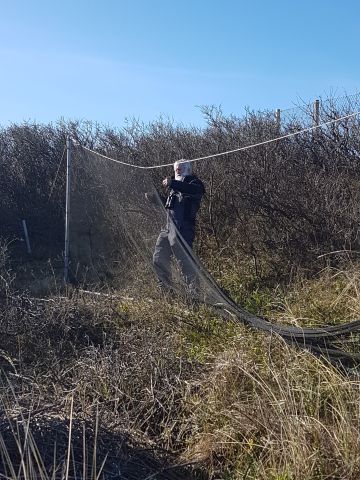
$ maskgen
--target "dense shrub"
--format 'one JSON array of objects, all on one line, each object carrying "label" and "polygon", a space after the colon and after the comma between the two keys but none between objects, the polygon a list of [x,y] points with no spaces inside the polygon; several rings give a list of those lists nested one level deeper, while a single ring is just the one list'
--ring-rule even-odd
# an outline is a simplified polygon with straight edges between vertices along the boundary
[{"label": "dense shrub", "polygon": [[[253,257],[256,262],[265,259],[285,271],[293,265],[311,265],[319,253],[344,249],[353,250],[359,248],[359,192],[360,168],[358,163],[359,151],[359,122],[353,118],[330,125],[325,129],[307,133],[233,154],[196,163],[195,170],[205,182],[207,191],[199,219],[198,246],[205,253],[209,248],[225,257],[236,250]],[[64,154],[65,138],[68,133],[82,144],[116,158],[144,165],[170,162],[179,158],[195,158],[262,142],[301,129],[306,123],[291,121],[285,122],[280,133],[271,113],[247,112],[244,117],[225,116],[216,108],[206,108],[202,110],[208,125],[202,129],[175,125],[168,121],[159,121],[146,125],[135,121],[118,130],[87,122],[63,122],[53,125],[23,124],[4,128],[0,133],[0,159],[2,166],[0,197],[1,204],[0,221],[2,235],[21,236],[20,219],[26,218],[38,253],[45,256],[60,254],[62,250],[63,222],[65,195],[65,169]],[[328,121],[349,112],[351,105],[337,109],[331,99],[324,103],[321,121]],[[163,171],[153,173],[155,181],[159,184]]]}]

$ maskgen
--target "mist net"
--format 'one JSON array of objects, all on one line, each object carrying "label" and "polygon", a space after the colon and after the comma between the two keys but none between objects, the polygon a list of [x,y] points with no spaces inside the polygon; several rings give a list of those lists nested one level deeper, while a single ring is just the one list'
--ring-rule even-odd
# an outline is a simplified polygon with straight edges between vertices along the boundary
[{"label": "mist net", "polygon": [[[162,192],[159,171],[154,177],[154,171],[134,167],[114,161],[97,153],[74,144],[71,156],[71,210],[69,234],[70,250],[70,276],[72,281],[86,288],[96,289],[110,287],[141,296],[155,294],[159,289],[153,261],[154,251],[160,232],[169,232],[171,255],[171,261],[162,266],[164,275],[170,279],[169,292],[195,302],[201,302],[216,308],[222,314],[261,330],[281,335],[284,339],[336,359],[360,359],[358,355],[348,355],[336,346],[336,340],[360,328],[360,320],[349,324],[313,328],[304,328],[288,325],[277,324],[248,312],[234,302],[218,285],[174,225],[161,197]],[[160,170],[164,177],[173,174],[171,166]]]},{"label": "mist net", "polygon": [[[217,288],[200,262],[175,226],[170,213],[165,207],[161,188],[154,183],[151,172],[112,161],[96,153],[75,145],[72,147],[71,192],[71,217],[69,233],[70,239],[70,267],[71,277],[81,284],[94,287],[109,286],[125,289],[131,289],[145,293],[158,288],[158,273],[169,279],[168,290],[198,300],[215,304],[222,301]],[[155,245],[161,232],[167,236],[170,261],[161,263],[161,271],[156,273],[153,260]],[[173,174],[169,166],[164,172],[164,176]]]}]

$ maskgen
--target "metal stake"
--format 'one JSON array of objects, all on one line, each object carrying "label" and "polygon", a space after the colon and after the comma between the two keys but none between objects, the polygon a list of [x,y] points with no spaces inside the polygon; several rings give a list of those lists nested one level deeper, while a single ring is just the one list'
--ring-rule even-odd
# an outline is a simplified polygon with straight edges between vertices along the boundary
[{"label": "metal stake", "polygon": [[27,227],[25,219],[22,220],[22,224],[25,240],[27,249],[27,253],[30,255],[32,253],[30,243]]}]

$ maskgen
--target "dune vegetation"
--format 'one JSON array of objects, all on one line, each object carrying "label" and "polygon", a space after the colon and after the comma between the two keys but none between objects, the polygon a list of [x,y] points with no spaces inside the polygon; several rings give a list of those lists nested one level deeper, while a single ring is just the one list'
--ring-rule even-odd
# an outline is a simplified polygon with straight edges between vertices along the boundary
[{"label": "dune vegetation", "polygon": [[[0,478],[165,479],[293,480],[358,479],[360,475],[360,370],[356,364],[346,369],[302,348],[288,345],[282,338],[253,330],[230,316],[225,320],[216,310],[180,297],[163,296],[152,284],[132,285],[94,295],[62,282],[64,219],[64,146],[67,133],[92,149],[146,165],[153,157],[159,163],[175,156],[192,158],[277,136],[279,127],[269,113],[247,112],[244,117],[225,117],[218,109],[205,108],[206,128],[178,126],[163,120],[145,126],[134,121],[119,131],[87,122],[60,122],[54,125],[22,124],[0,130],[1,183],[0,240],[0,362],[1,369],[0,436]],[[196,169],[208,188],[199,216],[196,251],[220,286],[246,310],[276,322],[306,327],[345,323],[360,317],[359,221],[360,217],[359,120],[353,119],[270,146],[238,154],[229,168],[209,168],[200,162]],[[340,103],[328,98],[324,104],[324,121],[354,110],[350,98]],[[27,254],[20,228],[22,218],[31,226],[32,254]],[[305,126],[295,116],[282,127],[285,134]],[[354,334],[343,348],[359,354],[359,337]]]}]

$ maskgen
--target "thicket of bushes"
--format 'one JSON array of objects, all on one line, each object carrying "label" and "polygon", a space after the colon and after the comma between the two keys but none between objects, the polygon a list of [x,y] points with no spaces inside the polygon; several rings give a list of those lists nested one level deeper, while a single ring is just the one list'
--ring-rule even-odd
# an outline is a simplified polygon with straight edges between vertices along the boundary
[{"label": "thicket of bushes", "polygon": [[[204,253],[209,249],[221,252],[223,257],[230,256],[235,251],[249,255],[258,263],[265,258],[286,271],[291,264],[310,266],[318,254],[341,249],[355,250],[359,248],[359,186],[360,174],[359,157],[360,149],[359,134],[360,124],[358,118],[351,118],[314,132],[310,132],[245,151],[195,164],[196,173],[204,180],[207,190],[199,218],[198,246]],[[63,247],[65,188],[65,163],[64,156],[65,138],[68,133],[82,144],[115,158],[143,165],[167,163],[180,158],[194,158],[257,143],[301,129],[306,124],[294,119],[284,124],[280,132],[271,114],[249,112],[243,117],[225,116],[216,108],[204,108],[207,126],[203,129],[180,126],[163,120],[146,125],[133,121],[119,131],[89,122],[62,122],[52,125],[24,124],[3,128],[0,133],[0,160],[2,167],[0,190],[0,226],[2,235],[21,234],[20,219],[26,219],[34,244],[44,256],[61,252]],[[350,112],[356,106],[342,103],[341,108],[329,99],[324,104],[321,121],[327,121]],[[158,183],[166,172],[161,171],[154,174]]]}]

